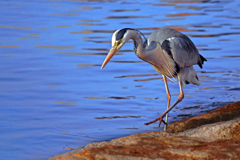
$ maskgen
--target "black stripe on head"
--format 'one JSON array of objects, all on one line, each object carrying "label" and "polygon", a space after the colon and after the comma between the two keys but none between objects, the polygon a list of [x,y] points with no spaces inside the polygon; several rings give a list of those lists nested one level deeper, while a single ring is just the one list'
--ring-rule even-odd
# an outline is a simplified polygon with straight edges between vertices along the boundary
[{"label": "black stripe on head", "polygon": [[120,30],[119,30],[116,36],[116,40],[118,41],[122,39],[127,30],[136,30],[134,29],[128,28],[124,28]]}]

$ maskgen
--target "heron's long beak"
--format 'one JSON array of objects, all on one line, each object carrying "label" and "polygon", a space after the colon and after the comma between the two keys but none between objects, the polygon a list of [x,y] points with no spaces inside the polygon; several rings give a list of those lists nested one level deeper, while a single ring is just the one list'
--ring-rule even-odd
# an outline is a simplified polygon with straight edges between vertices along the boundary
[{"label": "heron's long beak", "polygon": [[102,70],[104,67],[113,56],[117,51],[117,49],[114,45],[110,50],[102,65],[101,68]]},{"label": "heron's long beak", "polygon": [[121,43],[117,44],[117,42],[110,50],[102,65],[101,68],[102,70],[108,62],[113,56],[122,46],[123,45],[118,45]]}]

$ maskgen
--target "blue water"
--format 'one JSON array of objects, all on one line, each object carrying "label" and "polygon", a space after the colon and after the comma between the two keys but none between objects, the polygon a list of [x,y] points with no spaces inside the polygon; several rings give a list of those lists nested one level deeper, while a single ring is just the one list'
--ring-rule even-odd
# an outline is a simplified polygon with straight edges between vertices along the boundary
[{"label": "blue water", "polygon": [[[111,46],[111,36],[115,30],[123,28],[137,28],[147,36],[156,29],[160,27],[169,27],[177,29],[190,37],[204,57],[208,60],[201,69],[195,65],[202,86],[188,85],[184,88],[185,99],[170,112],[169,122],[204,112],[233,101],[238,101],[240,97],[240,64],[240,47],[239,43],[240,29],[240,2],[236,0],[210,1],[175,1],[138,0],[132,1],[117,0],[111,1],[102,1],[34,0],[2,0],[0,4],[0,116],[0,151],[1,159],[37,160],[46,159],[54,155],[74,149],[92,142],[107,140],[136,133],[163,130],[156,123],[148,126],[142,125],[158,116],[166,109],[166,95],[163,80],[151,66],[137,58],[133,52],[133,43],[127,43],[111,60],[102,71],[100,67]],[[177,83],[169,83],[170,91],[172,95],[172,102],[178,98],[179,90]]]}]

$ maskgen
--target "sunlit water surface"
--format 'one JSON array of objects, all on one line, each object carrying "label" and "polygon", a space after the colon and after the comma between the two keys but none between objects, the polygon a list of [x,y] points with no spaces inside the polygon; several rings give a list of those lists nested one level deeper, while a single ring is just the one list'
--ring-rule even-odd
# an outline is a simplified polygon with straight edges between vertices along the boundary
[{"label": "sunlit water surface", "polygon": [[[132,43],[127,43],[112,59],[102,71],[100,67],[111,46],[111,36],[115,30],[123,28],[137,28],[147,36],[156,29],[160,27],[169,27],[174,28],[188,35],[198,48],[200,53],[208,60],[201,69],[195,65],[202,86],[188,85],[184,88],[185,98],[181,103],[170,112],[170,122],[208,111],[228,103],[239,100],[240,94],[240,47],[239,43],[240,25],[240,1],[228,0],[169,1],[147,0],[143,1],[137,0],[133,1],[117,0],[104,1],[64,0],[2,0],[0,4],[0,130],[0,151],[1,159],[17,159],[21,160],[32,159],[46,159],[53,155],[69,151],[92,142],[107,140],[136,133],[163,130],[156,124],[146,126],[142,124],[155,118],[166,109],[166,97],[164,83],[160,75],[147,63],[143,62],[134,55]],[[169,83],[172,101],[176,100],[179,93],[178,83]]]}]

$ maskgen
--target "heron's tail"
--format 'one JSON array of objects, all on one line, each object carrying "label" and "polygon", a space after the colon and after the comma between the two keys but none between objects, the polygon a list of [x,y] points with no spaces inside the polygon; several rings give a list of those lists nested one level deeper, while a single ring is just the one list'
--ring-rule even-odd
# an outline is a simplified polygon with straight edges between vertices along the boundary
[{"label": "heron's tail", "polygon": [[196,85],[200,85],[202,83],[200,83],[195,70],[193,67],[194,66],[189,66],[191,67],[187,67],[180,70],[179,74],[181,83],[183,87],[187,86],[185,85],[191,83]]}]

